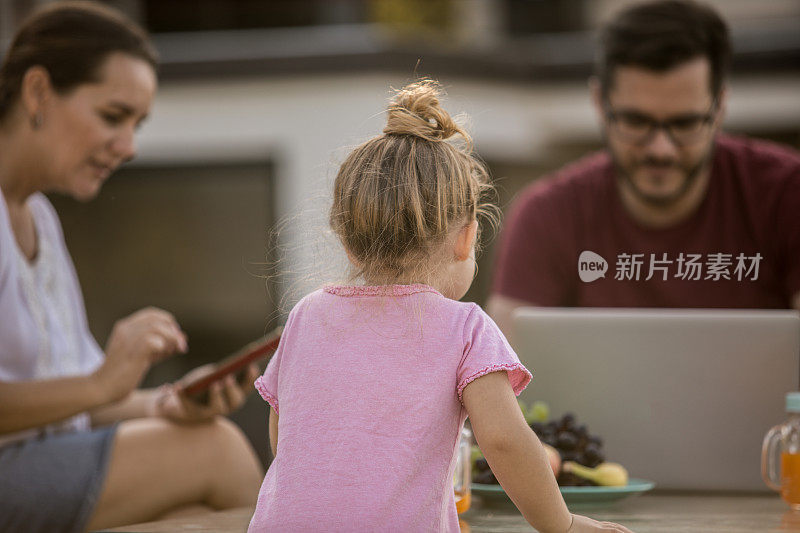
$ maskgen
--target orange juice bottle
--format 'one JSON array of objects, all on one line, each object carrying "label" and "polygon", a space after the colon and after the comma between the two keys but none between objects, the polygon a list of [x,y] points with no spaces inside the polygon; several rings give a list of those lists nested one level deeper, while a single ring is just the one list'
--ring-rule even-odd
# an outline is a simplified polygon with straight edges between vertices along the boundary
[{"label": "orange juice bottle", "polygon": [[800,509],[800,453],[791,453],[784,451],[781,454],[781,497],[795,509]]},{"label": "orange juice bottle", "polygon": [[795,510],[800,510],[800,392],[791,392],[786,395],[786,410],[789,417],[784,423],[771,428],[765,437],[762,449],[762,476],[766,484],[771,488],[780,492],[783,499]]},{"label": "orange juice bottle", "polygon": [[453,484],[455,495],[456,508],[459,515],[468,510],[471,504],[471,441],[472,433],[468,428],[463,427],[461,433],[457,450],[456,465],[453,478]]}]

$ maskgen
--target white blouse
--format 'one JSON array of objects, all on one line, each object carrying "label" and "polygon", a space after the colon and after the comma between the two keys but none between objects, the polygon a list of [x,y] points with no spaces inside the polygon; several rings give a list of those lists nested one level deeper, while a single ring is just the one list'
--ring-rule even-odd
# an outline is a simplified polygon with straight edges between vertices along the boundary
[{"label": "white blouse", "polygon": [[[89,374],[101,364],[104,356],[88,328],[83,300],[75,270],[65,244],[61,227],[54,209],[44,195],[37,193],[27,199],[35,222],[39,251],[33,262],[29,262],[19,248],[11,228],[6,203],[0,190],[0,381],[30,381]],[[65,420],[43,427],[0,436],[0,445],[40,435],[68,431],[86,431],[91,427],[88,413],[81,413]]]}]

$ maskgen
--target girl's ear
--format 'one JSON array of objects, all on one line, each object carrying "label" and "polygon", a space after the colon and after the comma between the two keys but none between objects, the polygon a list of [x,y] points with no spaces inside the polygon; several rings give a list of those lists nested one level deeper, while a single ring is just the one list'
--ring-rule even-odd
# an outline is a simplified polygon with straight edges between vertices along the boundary
[{"label": "girl's ear", "polygon": [[472,252],[477,234],[478,224],[477,220],[473,220],[461,228],[457,236],[454,250],[456,260],[461,261],[466,260],[472,256]]}]

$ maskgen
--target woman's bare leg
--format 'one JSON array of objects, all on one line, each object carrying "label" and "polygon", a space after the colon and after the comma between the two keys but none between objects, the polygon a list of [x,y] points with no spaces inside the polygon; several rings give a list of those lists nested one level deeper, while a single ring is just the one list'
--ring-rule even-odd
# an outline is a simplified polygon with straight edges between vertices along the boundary
[{"label": "woman's bare leg", "polygon": [[192,504],[187,506],[174,509],[160,515],[159,520],[165,520],[174,518],[178,518],[190,516],[196,516],[214,512],[215,510],[207,506],[200,504]]},{"label": "woman's bare leg", "polygon": [[246,438],[236,425],[220,416],[212,422],[194,425],[180,425],[161,419],[151,418],[126,421],[119,426],[113,446],[108,472],[99,500],[89,525],[89,530],[152,520],[180,508],[200,505],[219,510],[255,504],[264,474],[260,463]]}]

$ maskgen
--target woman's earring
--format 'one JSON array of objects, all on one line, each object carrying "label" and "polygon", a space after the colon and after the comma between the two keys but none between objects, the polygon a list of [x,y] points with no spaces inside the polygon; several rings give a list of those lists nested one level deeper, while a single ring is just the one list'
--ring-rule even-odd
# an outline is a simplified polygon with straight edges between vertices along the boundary
[{"label": "woman's earring", "polygon": [[32,118],[31,119],[31,125],[34,130],[38,129],[42,126],[43,120],[41,112],[36,112]]}]

